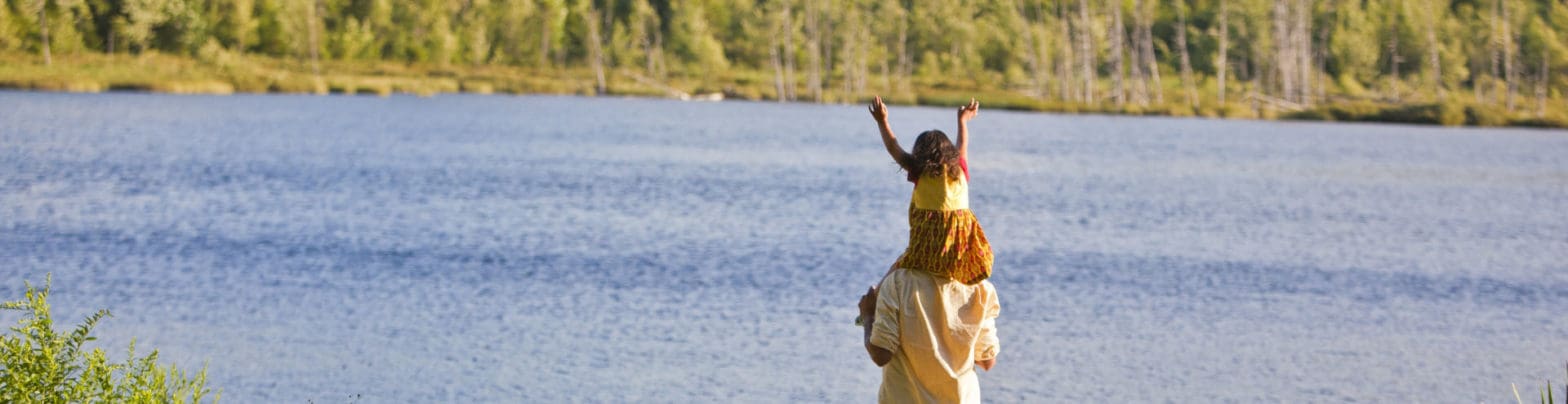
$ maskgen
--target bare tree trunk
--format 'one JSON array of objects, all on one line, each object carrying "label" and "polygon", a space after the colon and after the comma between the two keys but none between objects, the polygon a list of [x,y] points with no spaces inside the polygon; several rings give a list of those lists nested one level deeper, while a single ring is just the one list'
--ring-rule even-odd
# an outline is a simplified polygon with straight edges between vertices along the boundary
[{"label": "bare tree trunk", "polygon": [[1147,78],[1149,74],[1146,70],[1145,55],[1142,48],[1143,38],[1141,12],[1143,0],[1134,0],[1134,7],[1132,15],[1132,34],[1125,43],[1130,48],[1128,52],[1131,56],[1130,65],[1131,100],[1141,106],[1147,106],[1149,92]]},{"label": "bare tree trunk", "polygon": [[308,19],[307,24],[308,28],[309,54],[311,61],[311,65],[314,75],[320,76],[319,54],[318,25],[317,8],[321,6],[319,0],[312,0],[310,5],[307,9],[307,15]]},{"label": "bare tree trunk", "polygon": [[1511,29],[1511,8],[1504,4],[1502,5],[1503,53],[1504,76],[1507,94],[1506,99],[1506,106],[1509,112],[1515,111],[1515,99],[1517,87],[1517,72],[1514,66],[1515,52],[1514,38]]},{"label": "bare tree trunk", "polygon": [[1090,17],[1088,0],[1079,0],[1080,23],[1079,27],[1079,49],[1081,76],[1083,83],[1082,94],[1080,101],[1092,104],[1096,103],[1096,75],[1094,71],[1095,60],[1093,52],[1092,31],[1092,22]]},{"label": "bare tree trunk", "polygon": [[784,84],[783,69],[780,53],[780,43],[776,31],[775,35],[771,35],[769,50],[770,62],[774,72],[775,90],[775,94],[777,101],[782,102],[786,101],[786,96]]},{"label": "bare tree trunk", "polygon": [[1398,14],[1390,18],[1388,49],[1389,63],[1390,63],[1389,94],[1393,101],[1398,102],[1401,100],[1399,85],[1401,77],[1399,68],[1402,61],[1402,57],[1399,52]]},{"label": "bare tree trunk", "polygon": [[662,38],[662,32],[655,30],[654,33],[652,47],[650,54],[654,63],[653,64],[655,77],[662,79],[666,75],[667,66],[664,57]]},{"label": "bare tree trunk", "polygon": [[1328,52],[1327,48],[1329,33],[1333,25],[1325,25],[1318,30],[1317,39],[1317,43],[1322,44],[1316,48],[1313,53],[1317,70],[1312,74],[1319,79],[1315,80],[1317,85],[1315,95],[1317,100],[1323,101],[1327,102],[1327,87],[1331,79],[1327,75],[1327,68]]},{"label": "bare tree trunk", "polygon": [[[1163,87],[1156,55],[1154,50],[1152,28],[1154,17],[1151,9],[1147,9],[1139,5],[1139,11],[1141,23],[1142,50],[1149,89],[1154,93],[1154,103],[1163,104]],[[1158,0],[1151,0],[1153,8],[1158,8]]]},{"label": "bare tree trunk", "polygon": [[1217,75],[1218,103],[1222,106],[1226,103],[1226,82],[1228,67],[1228,35],[1229,31],[1228,22],[1228,0],[1220,0],[1219,22],[1220,28],[1220,40],[1216,65]]},{"label": "bare tree trunk", "polygon": [[643,26],[644,34],[641,39],[644,53],[645,65],[645,74],[651,77],[655,76],[654,73],[655,68],[654,45],[654,40],[655,30],[650,27],[646,20],[635,22]]},{"label": "bare tree trunk", "polygon": [[821,30],[818,34],[818,43],[821,50],[821,60],[820,77],[821,81],[818,99],[818,103],[826,101],[826,90],[832,87],[832,82],[835,59],[833,49],[834,44],[833,37],[833,21],[829,12],[834,9],[831,0],[822,0],[831,2],[825,6],[819,5],[817,19]]},{"label": "bare tree trunk", "polygon": [[41,38],[41,52],[46,66],[52,66],[51,42],[48,24],[47,11],[49,3],[47,0],[40,0],[38,10],[39,31]]},{"label": "bare tree trunk", "polygon": [[795,66],[794,22],[792,16],[792,5],[787,1],[784,6],[783,16],[782,17],[784,22],[782,34],[784,38],[785,46],[783,50],[785,69],[785,98],[790,101],[796,101]]},{"label": "bare tree trunk", "polygon": [[1180,0],[1180,4],[1177,5],[1178,17],[1178,23],[1176,35],[1177,46],[1179,50],[1181,77],[1182,84],[1185,94],[1186,102],[1189,107],[1199,107],[1199,102],[1195,86],[1193,80],[1186,34],[1187,33],[1186,10],[1187,5],[1185,0]]},{"label": "bare tree trunk", "polygon": [[1026,10],[1021,7],[1016,0],[1009,0],[1009,4],[1020,17],[1023,22],[1023,35],[1028,53],[1026,59],[1030,74],[1033,91],[1036,97],[1044,98],[1048,93],[1045,89],[1046,76],[1042,71],[1040,51],[1036,46],[1035,31],[1033,25],[1028,20]]},{"label": "bare tree trunk", "polygon": [[[541,16],[542,20],[540,24],[541,29],[540,36],[541,45],[537,60],[537,65],[542,68],[549,66],[551,49],[550,32],[550,24],[548,16]],[[651,66],[651,58],[650,63]]]},{"label": "bare tree trunk", "polygon": [[1311,31],[1312,0],[1298,0],[1296,12],[1297,21],[1295,25],[1296,29],[1295,36],[1297,43],[1295,47],[1297,66],[1294,70],[1298,73],[1296,101],[1308,105],[1312,104],[1310,95],[1314,76],[1312,51],[1313,45]]},{"label": "bare tree trunk", "polygon": [[[1484,85],[1495,90],[1495,86],[1494,82],[1500,75],[1501,62],[1503,50],[1501,49],[1503,42],[1498,33],[1500,25],[1500,21],[1499,16],[1501,8],[1501,0],[1493,0],[1491,30],[1491,72],[1490,79]],[[1491,97],[1494,103],[1498,101],[1498,94],[1494,92]]]},{"label": "bare tree trunk", "polygon": [[908,52],[907,40],[908,41],[907,35],[908,19],[900,21],[899,25],[897,49],[899,61],[898,70],[900,89],[907,88],[909,83],[909,77],[912,73],[912,62]]},{"label": "bare tree trunk", "polygon": [[1073,68],[1072,64],[1075,59],[1069,18],[1066,9],[1065,0],[1058,0],[1056,4],[1058,17],[1057,22],[1059,26],[1060,38],[1057,42],[1061,45],[1060,52],[1057,59],[1059,99],[1064,102],[1070,100],[1075,93],[1072,88],[1074,81],[1072,77]]},{"label": "bare tree trunk", "polygon": [[1110,47],[1109,57],[1112,71],[1111,75],[1113,90],[1112,98],[1118,107],[1122,107],[1126,102],[1126,96],[1123,81],[1123,52],[1125,37],[1120,2],[1111,3],[1112,24],[1111,33],[1107,39]]},{"label": "bare tree trunk", "polygon": [[781,54],[788,50],[781,49],[780,37],[789,35],[790,31],[787,19],[789,5],[785,4],[781,8],[776,17],[774,30],[770,36],[769,57],[774,71],[775,91],[775,96],[778,102],[787,102],[789,98],[785,85],[785,74]]},{"label": "bare tree trunk", "polygon": [[1550,77],[1549,59],[1547,55],[1543,54],[1536,84],[1535,92],[1537,104],[1536,113],[1537,118],[1543,117],[1546,109],[1547,87]]},{"label": "bare tree trunk", "polygon": [[1294,44],[1290,35],[1293,31],[1290,26],[1291,19],[1289,15],[1289,9],[1288,0],[1274,0],[1273,11],[1271,15],[1274,39],[1275,60],[1272,72],[1279,77],[1279,95],[1282,99],[1291,100],[1295,91],[1295,74],[1291,69],[1296,66],[1293,62],[1294,53],[1292,48]]},{"label": "bare tree trunk", "polygon": [[814,102],[822,103],[822,91],[821,28],[818,24],[818,18],[814,0],[808,0],[803,11],[807,44],[808,69],[807,85]]},{"label": "bare tree trunk", "polygon": [[[1051,93],[1049,86],[1052,73],[1052,63],[1046,36],[1050,29],[1046,25],[1047,17],[1042,2],[1031,0],[1034,11],[1034,17],[1040,20],[1034,23],[1026,19],[1032,37],[1038,35],[1032,44],[1033,51],[1037,59],[1035,69],[1035,75],[1038,81],[1038,96],[1042,99],[1048,98]],[[1036,29],[1036,23],[1041,26]]]},{"label": "bare tree trunk", "polygon": [[[1438,100],[1446,100],[1446,90],[1443,86],[1442,75],[1442,68],[1440,56],[1440,51],[1441,45],[1437,40],[1435,33],[1435,27],[1437,18],[1433,17],[1427,23],[1425,32],[1429,48],[1428,59],[1430,71],[1430,79],[1429,84],[1436,94]],[[1435,16],[1437,12],[1431,12],[1429,15]]]},{"label": "bare tree trunk", "polygon": [[599,23],[599,13],[591,2],[588,3],[588,14],[585,19],[588,30],[588,36],[591,67],[596,77],[596,94],[602,95],[607,93],[607,85],[605,73]]}]

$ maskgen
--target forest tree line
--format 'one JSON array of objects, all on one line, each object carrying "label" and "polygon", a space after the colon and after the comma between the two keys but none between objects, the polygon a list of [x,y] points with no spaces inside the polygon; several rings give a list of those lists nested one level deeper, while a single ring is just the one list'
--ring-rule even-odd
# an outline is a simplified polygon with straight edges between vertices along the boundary
[{"label": "forest tree line", "polygon": [[214,50],[292,59],[316,66],[323,61],[393,61],[439,65],[501,65],[550,70],[570,68],[588,70],[602,93],[620,74],[655,81],[676,77],[700,79],[748,71],[779,100],[837,101],[862,99],[868,94],[926,85],[1001,88],[1044,100],[1117,106],[1253,100],[1294,108],[1344,98],[1398,102],[1458,100],[1524,110],[1542,108],[1568,90],[1568,0],[690,0],[6,0],[0,11],[0,51],[36,53],[47,65],[56,54],[90,52],[117,54],[159,53],[189,55]]}]

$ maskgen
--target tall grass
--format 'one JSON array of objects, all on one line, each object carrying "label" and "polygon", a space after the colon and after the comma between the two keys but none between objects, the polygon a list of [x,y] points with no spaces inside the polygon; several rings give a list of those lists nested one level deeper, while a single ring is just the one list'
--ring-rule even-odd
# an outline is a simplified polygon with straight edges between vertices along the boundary
[{"label": "tall grass", "polygon": [[[0,304],[0,309],[24,312],[24,317],[6,334],[0,334],[0,403],[77,403],[81,402],[202,403],[211,392],[206,386],[206,368],[192,373],[172,365],[158,364],[158,350],[138,358],[134,340],[130,344],[125,362],[111,362],[101,348],[86,350],[85,344],[97,339],[90,334],[99,321],[110,316],[108,310],[99,310],[69,332],[55,330],[47,299],[52,281],[47,279],[44,288],[40,290],[27,283],[24,299]],[[211,395],[211,402],[218,402],[220,393]]]},{"label": "tall grass", "polygon": [[[1540,393],[1540,404],[1557,404],[1554,390],[1549,379],[1545,381],[1545,387],[1541,388]],[[1519,393],[1518,388],[1516,384],[1511,384],[1516,400],[1517,404],[1523,404],[1523,400]],[[1568,404],[1568,380],[1567,378],[1562,386],[1564,390],[1563,403]],[[1565,374],[1568,374],[1568,364],[1565,364]]]}]

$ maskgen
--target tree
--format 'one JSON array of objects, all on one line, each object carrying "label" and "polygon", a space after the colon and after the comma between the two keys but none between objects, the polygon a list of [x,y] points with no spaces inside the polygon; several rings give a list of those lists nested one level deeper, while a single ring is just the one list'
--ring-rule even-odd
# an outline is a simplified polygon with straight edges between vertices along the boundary
[{"label": "tree", "polygon": [[576,14],[580,16],[586,32],[586,38],[588,53],[587,57],[588,62],[594,73],[596,86],[596,94],[603,94],[607,92],[607,84],[605,74],[604,58],[600,30],[601,20],[600,11],[594,6],[592,1],[586,0],[579,0]]},{"label": "tree", "polygon": [[1112,84],[1112,97],[1116,107],[1122,107],[1126,101],[1126,93],[1123,82],[1123,51],[1125,40],[1125,29],[1122,19],[1122,8],[1119,0],[1110,6],[1111,20],[1111,29],[1107,40],[1109,48],[1108,60],[1110,64]]},{"label": "tree", "polygon": [[1228,0],[1220,0],[1218,24],[1219,26],[1219,42],[1217,55],[1215,63],[1216,67],[1218,102],[1223,106],[1226,102],[1226,96],[1227,90],[1226,83],[1227,73],[1229,69],[1229,60],[1228,56],[1229,44],[1229,30],[1228,17],[1229,13]]},{"label": "tree", "polygon": [[1092,104],[1096,102],[1095,96],[1096,88],[1096,76],[1094,72],[1094,53],[1092,35],[1092,23],[1087,0],[1079,0],[1079,21],[1078,37],[1081,74],[1080,78],[1083,82],[1082,93],[1078,101],[1085,103]]},{"label": "tree", "polygon": [[684,2],[672,5],[672,15],[669,28],[671,48],[683,63],[696,66],[704,77],[710,78],[728,68],[729,63],[723,52],[723,46],[715,37],[704,15],[704,8],[699,4]]},{"label": "tree", "polygon": [[1335,24],[1328,47],[1331,60],[1331,67],[1337,75],[1336,79],[1340,87],[1353,96],[1362,94],[1366,83],[1374,82],[1379,76],[1377,65],[1380,54],[1378,28],[1382,24],[1375,24],[1369,17],[1370,12],[1356,5],[1357,0],[1336,0],[1335,13]]},{"label": "tree", "polygon": [[1187,33],[1189,29],[1186,16],[1188,7],[1185,0],[1180,0],[1174,4],[1178,14],[1178,24],[1176,28],[1176,38],[1180,64],[1180,76],[1185,96],[1186,104],[1190,107],[1198,107],[1200,102],[1198,98],[1192,71],[1187,40]]},{"label": "tree", "polygon": [[50,45],[51,43],[49,35],[48,12],[49,7],[52,2],[47,0],[33,0],[33,7],[37,9],[35,13],[37,16],[36,21],[40,38],[40,49],[45,65],[47,66],[52,64],[52,57],[50,51]]},{"label": "tree", "polygon": [[243,52],[248,50],[255,46],[257,41],[256,32],[259,24],[254,15],[255,7],[254,0],[232,0],[217,2],[218,15],[213,32],[215,38],[219,40],[222,45],[234,51]]}]

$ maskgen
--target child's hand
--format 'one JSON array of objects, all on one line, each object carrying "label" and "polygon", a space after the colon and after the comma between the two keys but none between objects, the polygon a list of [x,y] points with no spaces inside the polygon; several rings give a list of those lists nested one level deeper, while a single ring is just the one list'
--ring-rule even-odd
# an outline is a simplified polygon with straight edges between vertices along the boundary
[{"label": "child's hand", "polygon": [[868,108],[870,113],[875,120],[880,123],[882,122],[886,122],[888,114],[886,107],[880,96],[876,96],[872,104]]},{"label": "child's hand", "polygon": [[964,106],[961,106],[958,111],[958,118],[961,123],[966,123],[978,114],[978,102],[973,97],[970,103]]}]

